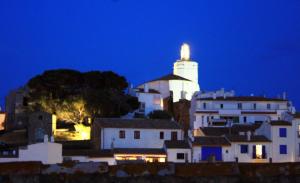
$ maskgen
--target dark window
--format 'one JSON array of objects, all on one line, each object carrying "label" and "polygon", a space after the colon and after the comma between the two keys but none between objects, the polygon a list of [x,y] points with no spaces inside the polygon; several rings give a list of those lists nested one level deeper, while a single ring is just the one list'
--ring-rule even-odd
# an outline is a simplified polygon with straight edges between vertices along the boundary
[{"label": "dark window", "polygon": [[177,159],[181,159],[179,160],[185,159],[185,157],[184,153],[177,153]]},{"label": "dark window", "polygon": [[240,153],[244,154],[247,153],[248,153],[248,145],[240,145]]},{"label": "dark window", "polygon": [[119,137],[120,139],[124,139],[125,137],[125,131],[124,130],[120,130],[119,133]]},{"label": "dark window", "polygon": [[171,140],[177,140],[177,133],[178,132],[175,131],[171,132]]},{"label": "dark window", "polygon": [[39,120],[43,120],[43,116],[41,115],[39,115],[38,118]]},{"label": "dark window", "polygon": [[279,137],[287,137],[287,129],[285,128],[279,128]]},{"label": "dark window", "polygon": [[211,119],[214,119],[214,116],[211,116]]},{"label": "dark window", "polygon": [[257,106],[256,107],[256,103],[255,104],[254,102],[253,107],[255,110]]},{"label": "dark window", "polygon": [[134,131],[134,139],[140,139],[140,131]]},{"label": "dark window", "polygon": [[242,109],[242,103],[238,103],[238,109]]},{"label": "dark window", "polygon": [[223,109],[223,104],[220,104],[220,108]]},{"label": "dark window", "polygon": [[206,109],[206,103],[203,103],[203,109]]},{"label": "dark window", "polygon": [[243,118],[244,123],[248,122],[247,121],[247,117],[245,115]]},{"label": "dark window", "polygon": [[287,145],[280,145],[279,148],[280,154],[287,154]]},{"label": "dark window", "polygon": [[164,139],[164,132],[162,130],[160,133],[160,139]]},{"label": "dark window", "polygon": [[269,104],[267,104],[267,109],[270,109],[271,107],[271,105]]}]

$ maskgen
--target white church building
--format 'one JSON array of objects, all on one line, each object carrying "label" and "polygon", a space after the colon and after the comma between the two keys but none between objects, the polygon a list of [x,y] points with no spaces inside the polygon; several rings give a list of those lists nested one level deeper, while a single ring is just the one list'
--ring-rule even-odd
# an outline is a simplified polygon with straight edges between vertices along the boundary
[{"label": "white church building", "polygon": [[173,68],[173,73],[160,77],[144,83],[138,86],[135,90],[135,94],[138,98],[141,105],[141,110],[145,115],[154,110],[163,110],[163,99],[167,98],[172,96],[173,102],[177,102],[181,99],[191,100],[194,93],[199,91],[200,87],[198,83],[198,63],[190,59],[190,49],[188,44],[183,44],[181,47],[181,58],[174,63]]}]

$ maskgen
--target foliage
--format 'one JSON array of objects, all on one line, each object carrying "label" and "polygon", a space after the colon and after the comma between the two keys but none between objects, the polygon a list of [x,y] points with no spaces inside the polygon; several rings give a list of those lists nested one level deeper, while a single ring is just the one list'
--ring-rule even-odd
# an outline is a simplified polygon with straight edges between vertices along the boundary
[{"label": "foliage", "polygon": [[148,114],[148,116],[149,118],[154,119],[171,119],[172,117],[167,111],[159,110],[155,110],[151,112]]},{"label": "foliage", "polygon": [[59,120],[79,123],[83,122],[83,119],[88,116],[93,117],[118,117],[136,109],[139,105],[137,98],[130,96],[125,93],[125,89],[127,88],[128,84],[125,78],[117,74],[110,71],[105,72],[95,71],[87,72],[83,73],[75,70],[60,69],[58,70],[53,70],[45,71],[42,75],[38,75],[29,80],[27,84],[29,91],[28,104],[31,111],[40,110],[56,114]]}]

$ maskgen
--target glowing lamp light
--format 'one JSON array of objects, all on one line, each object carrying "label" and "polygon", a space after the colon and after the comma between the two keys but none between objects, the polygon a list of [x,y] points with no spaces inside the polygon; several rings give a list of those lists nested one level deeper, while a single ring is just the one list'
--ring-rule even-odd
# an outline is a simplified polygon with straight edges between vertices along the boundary
[{"label": "glowing lamp light", "polygon": [[181,60],[185,60],[186,61],[190,60],[190,49],[188,44],[184,43],[181,47]]}]

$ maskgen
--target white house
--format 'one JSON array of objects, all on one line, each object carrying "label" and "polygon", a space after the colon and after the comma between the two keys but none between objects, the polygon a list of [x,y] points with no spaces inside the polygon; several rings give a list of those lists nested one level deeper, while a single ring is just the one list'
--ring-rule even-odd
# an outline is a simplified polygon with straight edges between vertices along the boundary
[{"label": "white house", "polygon": [[192,130],[199,129],[200,127],[215,126],[229,126],[233,124],[244,124],[251,123],[262,122],[270,120],[278,120],[283,118],[287,113],[291,113],[294,109],[290,101],[285,99],[260,97],[256,96],[228,96],[218,97],[202,98],[194,94],[192,101],[192,106],[190,112],[191,119],[190,126]]},{"label": "white house", "polygon": [[131,119],[109,118],[99,118],[94,120],[93,127],[93,138],[98,140],[97,145],[100,150],[113,150],[114,156],[116,160],[138,160],[150,162],[165,162],[167,157],[166,153],[164,149],[164,142],[167,140],[183,140],[184,135],[182,130],[176,121],[168,120],[142,119]]},{"label": "white house", "polygon": [[295,113],[293,116],[292,125],[293,133],[292,138],[293,136],[293,140],[295,144],[294,145],[294,149],[295,161],[300,162],[300,113]]},{"label": "white house", "polygon": [[272,121],[262,123],[261,127],[256,130],[257,135],[258,134],[262,134],[272,141],[271,145],[270,154],[271,161],[276,162],[294,162],[295,160],[295,152],[296,154],[295,147],[295,131],[298,129],[293,129],[293,126],[291,122],[280,120],[274,120]]},{"label": "white house", "polygon": [[62,154],[62,145],[58,143],[50,142],[48,141],[48,137],[46,136],[45,135],[44,142],[40,143],[33,144],[22,147],[9,147],[1,148],[0,151],[0,162],[12,162],[33,161],[39,161],[43,163],[44,164],[51,164],[62,163],[63,159]]},{"label": "white house", "polygon": [[191,147],[189,142],[185,140],[176,140],[178,141],[167,140],[166,142],[165,140],[165,145],[164,145],[166,153],[167,153],[167,160],[168,162],[185,163],[191,162],[192,158],[191,151]]},{"label": "white house", "polygon": [[199,91],[200,89],[198,82],[198,63],[190,60],[190,50],[188,44],[183,44],[181,48],[181,58],[174,63],[173,73],[157,78],[136,87],[140,89],[145,89],[145,85],[149,88],[159,92],[163,99],[169,97],[171,94],[173,98],[173,102],[177,102],[181,99],[185,99],[190,100],[195,92]]}]

